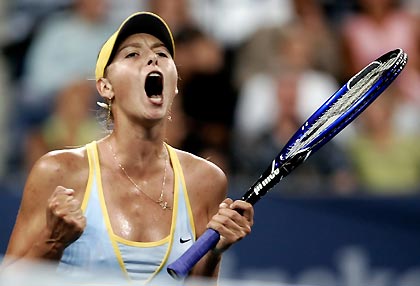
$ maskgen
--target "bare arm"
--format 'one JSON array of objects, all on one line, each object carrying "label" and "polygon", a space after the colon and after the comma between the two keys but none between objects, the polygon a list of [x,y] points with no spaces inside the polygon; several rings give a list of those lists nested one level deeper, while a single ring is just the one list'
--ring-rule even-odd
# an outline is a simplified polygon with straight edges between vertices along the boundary
[{"label": "bare arm", "polygon": [[4,268],[23,258],[32,260],[37,259],[45,259],[51,261],[58,261],[61,257],[65,247],[78,238],[81,234],[85,226],[86,222],[80,209],[80,200],[76,197],[75,190],[58,186],[61,184],[66,184],[73,185],[72,176],[68,174],[70,170],[67,163],[75,161],[72,154],[52,154],[51,153],[42,157],[34,166],[28,177],[14,228],[11,235],[3,264]]},{"label": "bare arm", "polygon": [[[224,173],[216,166],[212,164],[203,164],[193,170],[199,170],[200,174],[194,173],[198,171],[193,171],[193,178],[191,184],[197,194],[192,195],[198,197],[193,203],[199,202],[201,208],[205,208],[207,211],[205,217],[200,219],[196,215],[195,219],[197,234],[199,237],[208,228],[214,229],[220,233],[220,239],[215,248],[207,253],[196,265],[189,275],[194,276],[217,278],[219,274],[220,264],[223,252],[250,233],[253,222],[253,209],[251,205],[243,201],[234,201],[230,198],[226,198],[227,192],[227,179]],[[190,186],[188,186],[189,193],[191,191]]]}]

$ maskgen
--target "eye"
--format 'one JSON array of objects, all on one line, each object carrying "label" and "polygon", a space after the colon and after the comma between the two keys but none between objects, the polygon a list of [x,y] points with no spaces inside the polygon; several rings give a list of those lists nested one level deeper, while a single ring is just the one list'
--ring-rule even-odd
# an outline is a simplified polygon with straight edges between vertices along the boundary
[{"label": "eye", "polygon": [[125,57],[126,58],[131,58],[136,57],[140,55],[138,52],[132,52],[128,53]]},{"label": "eye", "polygon": [[155,53],[160,57],[163,57],[168,58],[168,55],[164,52],[159,52]]}]

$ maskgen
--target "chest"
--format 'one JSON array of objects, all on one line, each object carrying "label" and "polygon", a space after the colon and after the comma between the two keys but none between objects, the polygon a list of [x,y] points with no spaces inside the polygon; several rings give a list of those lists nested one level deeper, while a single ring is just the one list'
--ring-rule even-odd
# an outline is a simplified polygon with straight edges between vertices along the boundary
[{"label": "chest", "polygon": [[[139,242],[148,242],[161,240],[169,235],[172,223],[175,188],[173,184],[167,184],[164,189],[160,189],[158,184],[154,184],[151,182],[145,190],[139,188],[125,178],[114,174],[102,175],[102,187],[104,207],[114,234],[127,240]],[[165,203],[169,206],[165,209],[160,205]],[[161,193],[163,195],[160,203]],[[173,182],[172,177],[169,181]]]},{"label": "chest", "polygon": [[[106,210],[105,216],[109,217],[109,222],[114,234],[124,239],[137,242],[153,242],[161,240],[169,236],[171,232],[171,228],[175,226],[176,221],[183,217],[191,223],[191,227],[194,227],[198,235],[202,233],[205,229],[208,221],[205,208],[201,206],[201,202],[190,189],[194,190],[194,186],[184,186],[175,176],[172,172],[168,174],[163,192],[159,180],[154,184],[150,183],[147,190],[138,189],[128,180],[121,176],[109,173],[106,170],[102,175],[103,208]],[[161,206],[166,203],[168,207],[166,209]],[[162,192],[162,202],[158,202]]]}]

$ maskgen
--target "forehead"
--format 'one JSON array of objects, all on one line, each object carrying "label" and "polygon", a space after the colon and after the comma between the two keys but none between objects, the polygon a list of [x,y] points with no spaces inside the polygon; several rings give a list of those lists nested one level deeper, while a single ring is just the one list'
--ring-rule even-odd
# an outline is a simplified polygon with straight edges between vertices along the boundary
[{"label": "forehead", "polygon": [[151,46],[164,46],[163,42],[159,40],[159,39],[152,35],[144,33],[136,33],[138,34],[133,34],[128,37],[118,46],[117,50],[119,51],[125,48],[126,47],[135,46],[139,46],[141,47],[146,46],[150,47]]}]

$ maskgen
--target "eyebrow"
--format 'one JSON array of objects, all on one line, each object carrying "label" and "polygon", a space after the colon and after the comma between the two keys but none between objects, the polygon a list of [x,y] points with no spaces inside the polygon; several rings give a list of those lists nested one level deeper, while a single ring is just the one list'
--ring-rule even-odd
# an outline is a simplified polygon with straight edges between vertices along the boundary
[{"label": "eyebrow", "polygon": [[[135,42],[130,43],[130,42],[122,46],[117,50],[116,54],[120,53],[123,50],[127,48],[133,47],[136,48],[141,48],[144,46],[141,43]],[[167,49],[165,45],[161,42],[157,42],[153,44],[152,44],[150,48],[153,49],[161,47],[165,47],[163,48]]]}]

